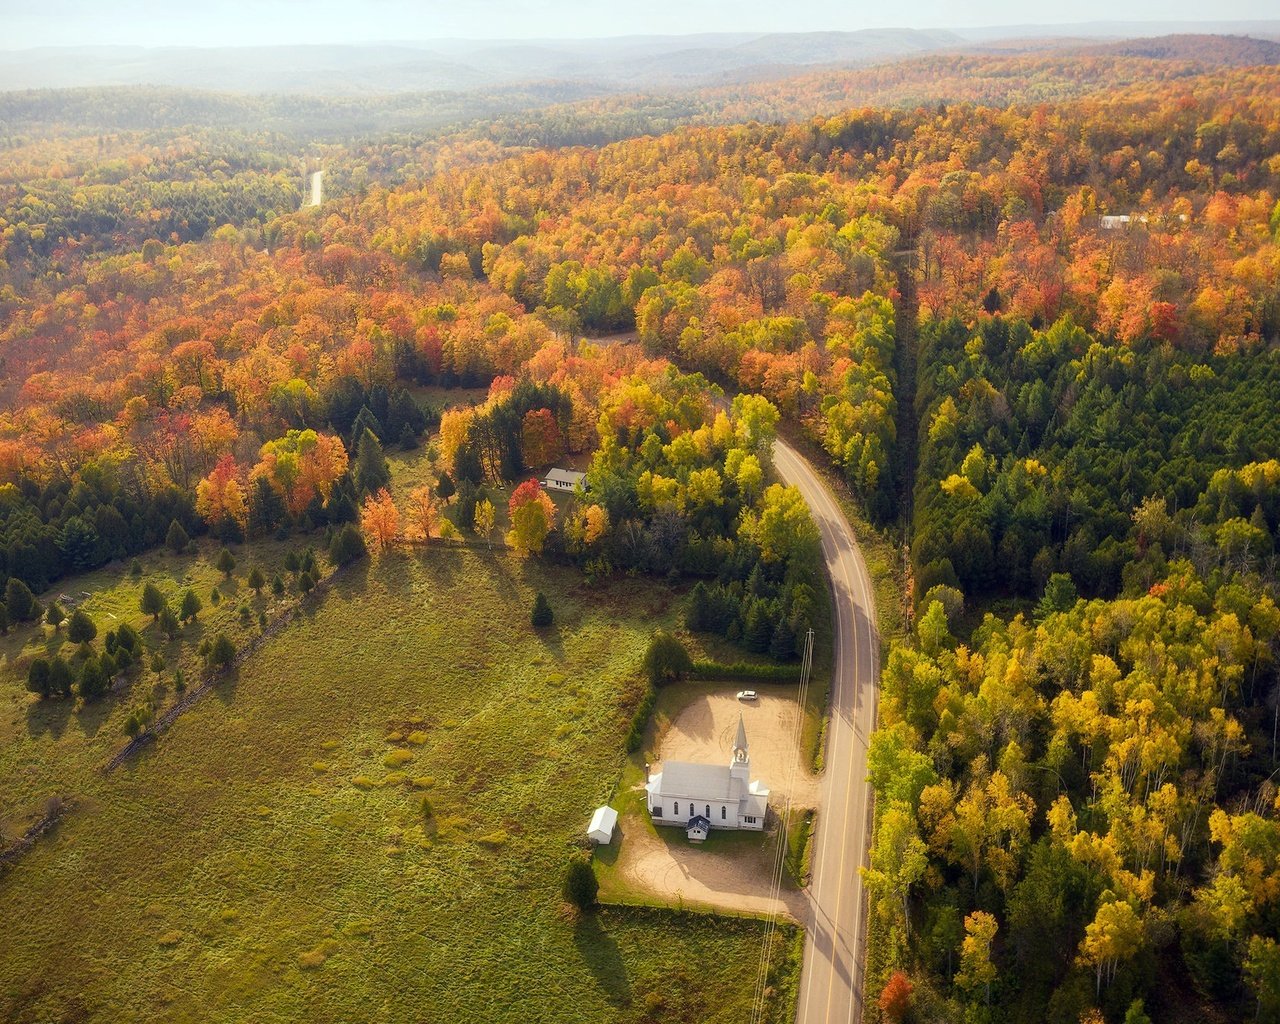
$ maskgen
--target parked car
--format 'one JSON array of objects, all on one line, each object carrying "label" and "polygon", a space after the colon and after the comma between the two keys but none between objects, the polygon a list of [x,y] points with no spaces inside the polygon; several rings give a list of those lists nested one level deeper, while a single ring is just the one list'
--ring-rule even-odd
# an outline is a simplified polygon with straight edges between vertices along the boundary
[{"label": "parked car", "polygon": [[745,690],[737,692],[737,699],[741,701],[754,701],[758,699],[758,695],[756,691],[752,690]]}]

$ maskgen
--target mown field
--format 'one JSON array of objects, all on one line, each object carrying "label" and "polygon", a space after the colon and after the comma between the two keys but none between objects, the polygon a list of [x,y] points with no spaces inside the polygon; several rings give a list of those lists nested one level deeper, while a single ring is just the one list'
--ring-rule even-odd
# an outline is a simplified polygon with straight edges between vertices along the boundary
[{"label": "mown field", "polygon": [[[97,768],[121,742],[119,697],[81,715],[64,706],[29,714],[12,671],[2,679],[5,715],[0,781],[11,811],[55,790],[76,801],[64,821],[0,880],[0,1018],[7,1020],[428,1021],[739,1021],[747,1018],[762,930],[756,922],[615,908],[575,925],[558,898],[562,870],[592,808],[609,794],[621,768],[631,705],[641,691],[638,664],[652,629],[677,619],[676,597],[663,585],[630,579],[587,588],[573,571],[513,562],[505,554],[439,549],[359,564],[134,762],[106,777]],[[527,624],[534,590],[546,591],[558,616],[554,630],[539,636]],[[217,572],[200,561],[180,569],[211,588]],[[774,963],[793,963],[779,948]]]}]

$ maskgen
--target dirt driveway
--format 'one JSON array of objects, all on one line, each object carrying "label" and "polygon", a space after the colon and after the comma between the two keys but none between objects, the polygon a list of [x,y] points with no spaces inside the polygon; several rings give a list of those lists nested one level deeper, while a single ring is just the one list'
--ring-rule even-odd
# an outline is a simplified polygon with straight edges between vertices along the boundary
[{"label": "dirt driveway", "polygon": [[[774,692],[763,689],[755,702],[740,701],[736,698],[737,686],[718,684],[695,697],[674,713],[665,723],[659,722],[657,749],[660,758],[688,762],[730,764],[740,713],[745,726],[751,763],[751,779],[761,781],[771,790],[770,805],[779,809],[789,793],[793,807],[817,807],[818,780],[810,771],[797,742],[797,728],[800,712],[796,701],[788,691]],[[660,772],[662,764],[656,763],[651,770]]]},{"label": "dirt driveway", "polygon": [[[781,836],[775,820],[789,791],[795,807],[816,807],[818,784],[796,743],[799,708],[792,696],[763,691],[757,702],[738,702],[735,685],[690,685],[674,707],[659,710],[656,720],[656,751],[662,759],[729,764],[740,712],[746,728],[753,777],[771,788],[772,834],[715,830],[704,844],[690,844],[680,828],[656,829],[643,809],[642,783],[627,803],[632,809],[621,816],[613,850],[603,847],[597,856],[609,863],[601,896],[608,899],[615,884],[619,896],[635,891],[673,905],[695,905],[734,912],[760,914],[776,912],[802,923],[807,917],[807,895],[785,877],[776,895],[771,890],[772,871]],[[652,771],[661,770],[661,762],[655,762]]]}]

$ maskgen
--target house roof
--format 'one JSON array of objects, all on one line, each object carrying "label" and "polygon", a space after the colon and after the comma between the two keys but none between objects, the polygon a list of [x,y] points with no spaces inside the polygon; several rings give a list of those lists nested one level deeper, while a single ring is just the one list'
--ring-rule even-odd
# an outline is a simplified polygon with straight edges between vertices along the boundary
[{"label": "house roof", "polygon": [[593,835],[598,832],[603,832],[612,836],[618,817],[617,811],[606,805],[596,809],[590,821],[588,828],[588,835]]},{"label": "house roof", "polygon": [[688,822],[686,826],[687,830],[701,829],[709,832],[711,828],[711,821],[703,815],[694,815]]},{"label": "house roof", "polygon": [[581,472],[556,468],[549,470],[544,478],[546,482],[551,482],[575,485],[586,478],[586,474]]}]

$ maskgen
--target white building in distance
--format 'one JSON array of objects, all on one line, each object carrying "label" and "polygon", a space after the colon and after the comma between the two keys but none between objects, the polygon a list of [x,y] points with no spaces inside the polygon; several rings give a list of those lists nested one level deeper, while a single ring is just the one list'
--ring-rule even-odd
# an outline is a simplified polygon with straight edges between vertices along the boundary
[{"label": "white building in distance", "polygon": [[585,473],[557,468],[550,469],[542,482],[543,489],[552,489],[564,491],[573,491],[580,482],[584,481],[586,477]]},{"label": "white building in distance", "polygon": [[648,807],[654,824],[683,827],[690,839],[701,842],[712,829],[763,830],[768,809],[769,790],[758,780],[750,780],[749,749],[741,713],[731,763],[727,766],[706,765],[683,762],[664,762],[662,771],[653,775],[646,785]]}]

